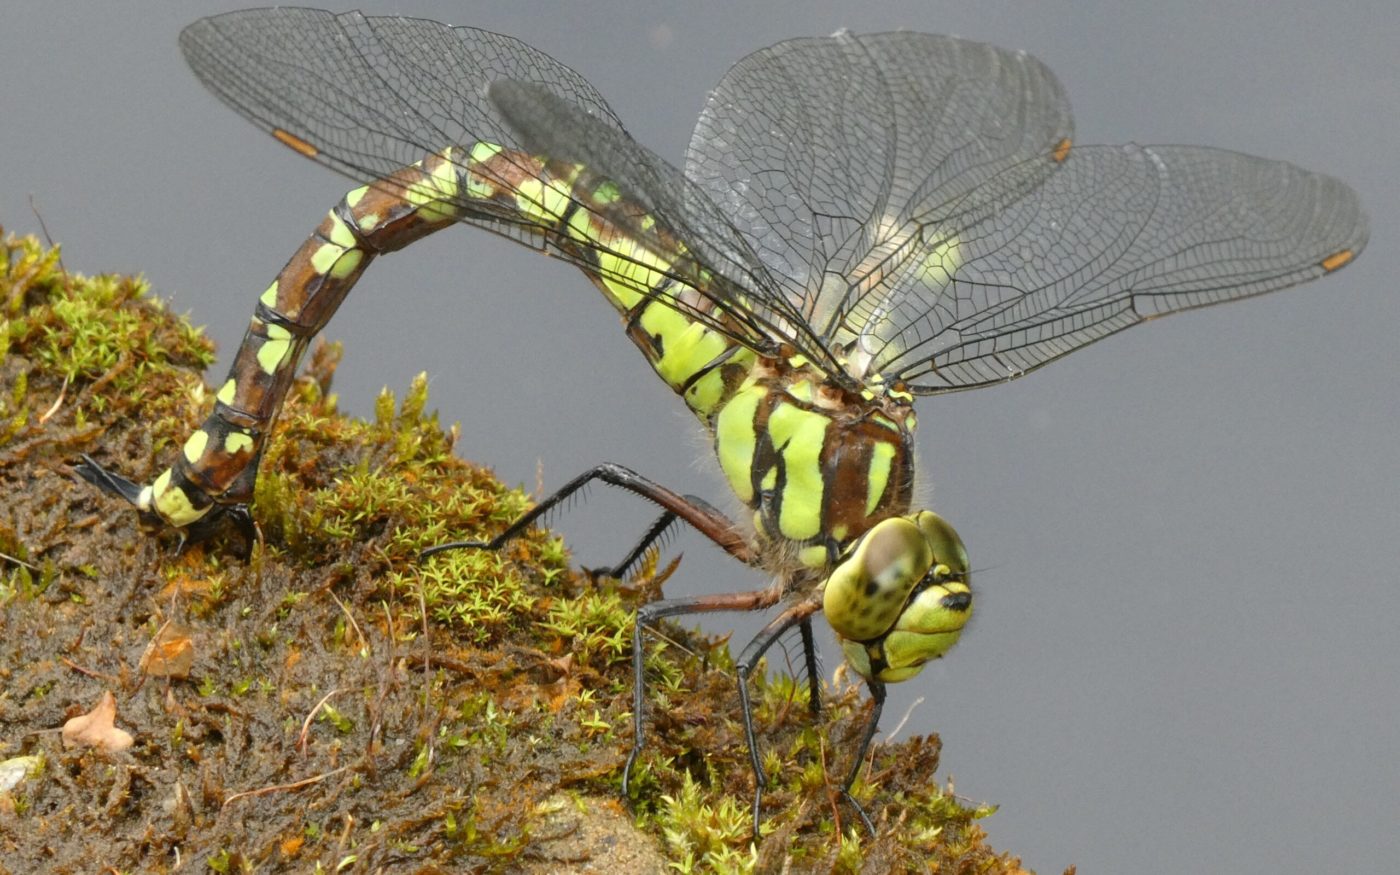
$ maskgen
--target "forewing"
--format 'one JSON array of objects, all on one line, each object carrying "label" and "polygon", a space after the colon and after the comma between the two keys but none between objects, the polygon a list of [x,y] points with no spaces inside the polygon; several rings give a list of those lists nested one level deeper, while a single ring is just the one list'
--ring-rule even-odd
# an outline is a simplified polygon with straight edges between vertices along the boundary
[{"label": "forewing", "polygon": [[709,97],[688,149],[686,174],[709,193],[783,285],[794,306],[829,345],[851,341],[850,315],[883,289],[860,286],[859,279],[880,273],[882,263],[907,248],[913,233],[942,207],[958,202],[1009,167],[1020,167],[1017,183],[1029,191],[1057,169],[1054,161],[1026,162],[1068,144],[1073,125],[1068,100],[1052,72],[1032,56],[954,37],[899,32],[791,40],[756,52],[734,66]]},{"label": "forewing", "polygon": [[[1336,179],[1285,163],[1204,146],[1075,147],[1054,174],[1044,177],[1033,167],[1007,170],[951,205],[921,233],[927,256],[908,259],[888,278],[881,305],[862,314],[858,358],[887,380],[906,380],[913,391],[925,394],[974,387],[1011,379],[1098,339],[1149,318],[1280,289],[1328,273],[1359,255],[1368,238],[1367,222],[1355,192]],[[1022,176],[1039,179],[1028,191]]]},{"label": "forewing", "polygon": [[275,8],[246,10],[202,19],[186,27],[179,40],[190,68],[208,89],[263,129],[289,133],[318,150],[313,159],[352,177],[371,182],[448,145],[469,145],[480,140],[513,146],[513,137],[484,96],[488,83],[500,79],[534,82],[587,111],[614,130],[623,129],[603,99],[585,79],[552,58],[511,37],[419,19],[367,17],[358,12],[338,14],[316,9]]}]

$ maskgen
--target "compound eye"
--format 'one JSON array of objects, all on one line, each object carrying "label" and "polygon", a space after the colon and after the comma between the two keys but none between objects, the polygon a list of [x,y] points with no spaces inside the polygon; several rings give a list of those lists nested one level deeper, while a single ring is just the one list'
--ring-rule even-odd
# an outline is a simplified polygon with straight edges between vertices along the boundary
[{"label": "compound eye", "polygon": [[913,518],[925,536],[934,557],[934,574],[938,583],[950,579],[966,579],[969,573],[969,559],[961,538],[953,528],[939,515],[929,511],[921,511]]},{"label": "compound eye", "polygon": [[890,629],[899,617],[911,592],[933,565],[934,557],[929,540],[922,528],[909,518],[895,517],[878,523],[836,567],[829,577],[824,590],[824,611],[831,626],[842,637],[859,641],[875,638]]},{"label": "compound eye", "polygon": [[956,644],[973,611],[967,552],[957,532],[938,515],[924,510],[911,516],[886,520],[874,527],[841,561],[826,582],[823,606],[850,665],[862,676],[889,683],[905,680],[919,673],[925,663],[943,656]]}]

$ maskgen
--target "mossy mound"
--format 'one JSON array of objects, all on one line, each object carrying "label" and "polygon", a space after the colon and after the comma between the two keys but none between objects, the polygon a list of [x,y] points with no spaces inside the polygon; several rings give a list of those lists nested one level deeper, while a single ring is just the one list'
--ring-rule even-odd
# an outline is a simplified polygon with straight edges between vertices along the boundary
[{"label": "mossy mound", "polygon": [[[761,677],[754,689],[770,783],[762,840],[755,846],[749,822],[752,782],[726,646],[674,627],[649,659],[651,721],[631,812],[616,795],[631,736],[630,628],[633,611],[668,574],[653,557],[636,581],[595,581],[573,570],[560,540],[536,531],[499,553],[460,551],[419,563],[417,553],[429,544],[495,533],[529,506],[529,498],[452,455],[455,434],[426,409],[426,380],[414,381],[400,402],[386,391],[371,422],[341,416],[329,389],[339,351],[321,345],[291,393],[265,457],[253,514],[263,537],[242,560],[235,535],[175,551],[173,539],[142,532],[132,511],[73,477],[71,463],[84,451],[139,481],[158,473],[214,403],[201,374],[213,356],[208,340],[149,296],[139,278],[73,276],[36,240],[8,238],[0,254],[4,354],[0,366],[0,727],[0,872],[325,871],[353,872],[572,871],[863,871],[1016,872],[1019,861],[986,848],[973,809],[935,784],[936,738],[879,746],[856,791],[877,823],[877,836],[860,835],[832,792],[867,707],[854,688],[836,690],[815,726],[806,716],[805,685],[779,675]],[[71,748],[58,730],[111,692],[116,713]]]}]

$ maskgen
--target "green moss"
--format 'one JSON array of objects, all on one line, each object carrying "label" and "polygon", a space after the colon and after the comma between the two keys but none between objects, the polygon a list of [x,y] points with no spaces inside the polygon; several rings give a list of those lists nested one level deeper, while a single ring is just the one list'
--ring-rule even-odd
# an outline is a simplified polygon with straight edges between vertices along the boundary
[{"label": "green moss", "polygon": [[[679,872],[750,872],[755,860],[752,849],[746,854],[740,853],[751,830],[749,808],[736,799],[728,797],[714,800],[689,773],[683,776],[680,792],[674,796],[664,795],[660,798],[665,803],[656,819]],[[715,779],[715,775],[706,775],[707,784]]]},{"label": "green moss", "polygon": [[631,664],[631,627],[634,616],[632,609],[624,603],[616,588],[604,586],[583,593],[573,598],[553,602],[545,619],[539,623],[540,628],[554,632],[561,637],[560,646],[572,652],[582,665],[603,669]]}]

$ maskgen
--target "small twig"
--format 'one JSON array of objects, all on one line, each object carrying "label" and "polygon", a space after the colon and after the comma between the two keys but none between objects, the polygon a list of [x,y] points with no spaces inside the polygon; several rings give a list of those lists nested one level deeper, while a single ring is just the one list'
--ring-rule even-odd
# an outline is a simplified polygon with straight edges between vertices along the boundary
[{"label": "small twig", "polygon": [[331,697],[343,691],[343,688],[335,688],[323,696],[309,712],[303,722],[297,745],[300,753],[305,757],[310,724],[316,715],[326,704]]},{"label": "small twig", "polygon": [[337,851],[338,854],[343,854],[349,845],[350,838],[355,822],[354,816],[347,812],[343,814],[343,827],[338,840]]},{"label": "small twig", "polygon": [[473,678],[480,678],[481,670],[469,663],[447,657],[441,654],[430,655],[414,654],[404,655],[404,663],[411,665],[416,662],[423,664],[425,671],[431,667],[444,669]]},{"label": "small twig", "polygon": [[885,733],[885,742],[893,741],[898,734],[910,719],[914,710],[926,701],[924,697],[919,696],[912,701],[899,721],[894,728]]},{"label": "small twig", "polygon": [[396,660],[395,653],[397,637],[394,618],[390,603],[386,600],[381,603],[385,616],[386,652],[382,669],[378,674],[377,695],[373,705],[369,708],[372,719],[366,749],[366,757],[372,771],[376,767],[372,755],[382,734],[384,715],[384,705],[391,685],[396,674],[395,668]]},{"label": "small twig", "polygon": [[841,820],[840,807],[840,799],[833,791],[826,756],[826,749],[825,738],[818,734],[819,761],[821,766],[824,786],[832,812],[833,824],[836,835],[845,835]]},{"label": "small twig", "polygon": [[86,395],[91,396],[101,393],[107,385],[127,370],[133,365],[133,359],[129,350],[124,350],[120,355],[116,363],[100,377],[88,386],[85,391]]},{"label": "small twig", "polygon": [[[31,210],[39,224],[47,245],[51,249],[57,248],[54,240],[48,229],[45,221],[39,209],[32,193],[28,197]],[[61,271],[67,278],[67,271],[63,263],[60,255],[58,262]]]},{"label": "small twig", "polygon": [[2,552],[0,552],[0,560],[5,560],[24,567],[32,571],[37,572],[41,570],[39,567],[18,558]]},{"label": "small twig", "polygon": [[[427,691],[431,689],[431,678],[433,659],[429,626],[427,617],[425,588],[423,574],[419,573],[416,577],[417,583],[417,594],[420,611],[420,619],[422,626],[422,640],[426,647],[426,651],[423,661],[423,687],[425,695],[423,700],[426,706],[429,699]],[[435,761],[436,752],[435,747],[436,733],[430,733],[426,739],[427,750],[425,767],[422,774],[427,774]]]},{"label": "small twig", "polygon": [[360,641],[362,649],[368,654],[370,651],[370,647],[368,642],[351,611],[348,608],[333,592],[327,589],[327,592],[343,612]]},{"label": "small twig", "polygon": [[65,375],[64,379],[60,392],[50,408],[41,415],[38,420],[39,424],[44,424],[61,409],[71,380],[71,376]]},{"label": "small twig", "polygon": [[234,794],[223,801],[221,808],[226,808],[233,802],[241,798],[267,795],[276,792],[294,790],[313,785],[336,775],[349,771],[351,766],[345,766],[299,781],[286,784],[273,785]]},{"label": "small twig", "polygon": [[103,680],[114,685],[119,684],[118,680],[114,676],[103,674],[93,670],[84,668],[65,657],[59,657],[62,662],[71,669],[81,674],[91,677]]}]

